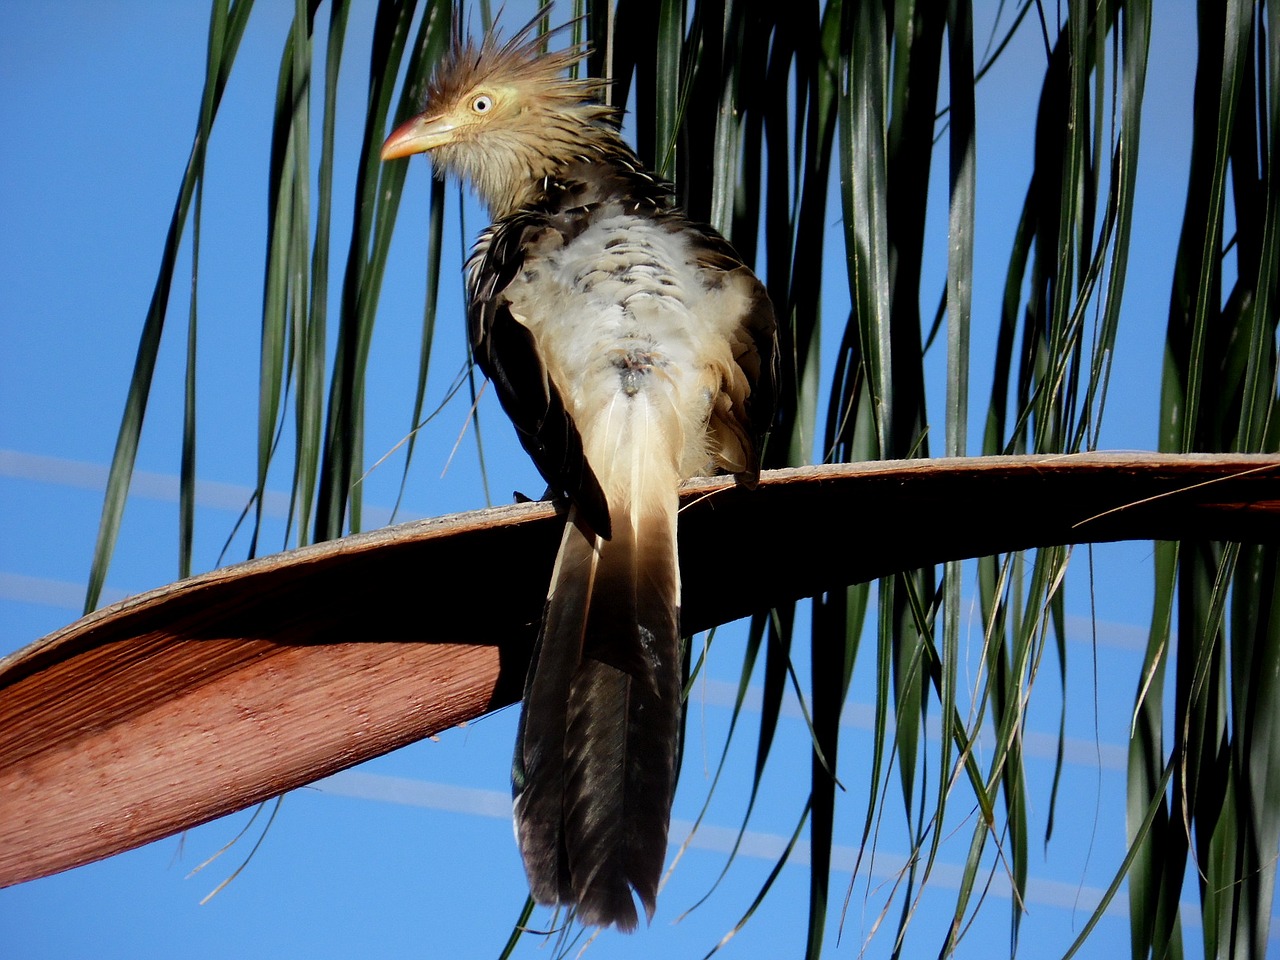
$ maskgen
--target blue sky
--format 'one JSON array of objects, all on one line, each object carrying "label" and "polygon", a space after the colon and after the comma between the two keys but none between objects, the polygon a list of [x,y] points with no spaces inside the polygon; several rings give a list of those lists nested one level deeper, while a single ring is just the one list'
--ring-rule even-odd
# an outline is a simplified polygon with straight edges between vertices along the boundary
[{"label": "blue sky", "polygon": [[[0,654],[15,650],[77,617],[100,509],[101,490],[168,219],[191,141],[202,82],[207,12],[203,3],[8,1],[0,9],[0,356]],[[97,864],[0,892],[0,942],[7,957],[471,957],[497,954],[524,901],[523,877],[511,836],[507,780],[515,714],[509,709],[286,797],[263,843],[244,872],[205,906],[199,901],[243,860],[260,828],[191,880],[186,874],[234,837],[250,817],[239,814]],[[291,5],[262,3],[253,15],[210,149],[201,273],[201,485],[196,568],[212,567],[252,481],[266,159],[276,67]],[[1032,852],[1033,887],[1021,950],[1028,957],[1061,955],[1089,914],[1086,904],[1106,885],[1123,846],[1124,738],[1150,602],[1150,545],[1122,543],[1094,550],[1099,645],[1096,698],[1088,642],[1071,642],[1070,751],[1057,833],[1042,857]],[[1167,32],[1179,18],[1160,8],[1151,60],[1133,259],[1102,447],[1151,450],[1172,249],[1184,190],[1194,36]],[[785,717],[748,848],[710,902],[677,924],[672,922],[707,890],[723,863],[724,832],[738,827],[754,746],[750,714],[730,756],[730,781],[716,794],[699,847],[687,853],[662,896],[653,927],[630,939],[607,933],[594,952],[605,956],[702,955],[745,911],[799,815],[808,768],[807,736],[797,709]],[[1029,149],[1024,139],[1002,140],[1002,124],[1030,123],[1038,90],[1020,76],[1040,76],[1039,38],[1029,31],[985,83],[979,103],[979,235],[974,357],[984,356],[981,328],[991,326]],[[108,583],[111,598],[150,589],[176,577],[176,483],[184,304],[173,311],[138,463],[140,471]],[[412,167],[373,346],[367,461],[392,449],[408,430],[423,279],[427,166]],[[681,835],[702,804],[729,720],[727,685],[737,680],[737,634],[722,632],[693,706],[673,835]],[[448,457],[466,416],[466,402],[454,401],[426,432],[402,519],[485,506],[473,446]],[[808,870],[792,865],[729,954],[756,957],[794,954],[802,946]],[[865,799],[867,705],[873,700],[868,655],[855,676],[839,772],[849,790],[837,827],[840,841],[856,843]],[[463,359],[458,262],[484,214],[468,201],[465,234],[450,228],[439,346],[427,408],[440,400]],[[855,882],[840,954],[858,952],[904,849],[887,823],[875,867]],[[542,486],[488,397],[484,409],[490,490],[499,503],[515,488],[536,494]],[[1047,663],[1032,710],[1029,765],[1033,817],[1044,822],[1053,744],[1037,747],[1056,729],[1055,664]],[[962,862],[968,823],[945,853],[914,927],[917,947],[936,945],[953,897],[948,868]],[[993,894],[965,955],[1006,949],[1008,900]],[[348,77],[346,109],[339,127],[338,179],[349,186],[359,133],[360,95]],[[1068,596],[1077,636],[1088,639],[1088,556],[1077,551]],[[1123,917],[1106,918],[1084,956],[1107,957],[1128,944]],[[366,504],[392,503],[401,467],[394,461],[367,479]],[[346,68],[354,78],[369,31],[366,5],[356,5]],[[850,847],[837,851],[833,906],[844,896]],[[840,269],[834,269],[828,317],[841,316]],[[989,389],[986,369],[974,366],[974,405]],[[510,23],[521,22],[530,3],[510,3]],[[994,5],[979,3],[979,37]],[[886,955],[889,937],[880,936],[868,953]]]}]

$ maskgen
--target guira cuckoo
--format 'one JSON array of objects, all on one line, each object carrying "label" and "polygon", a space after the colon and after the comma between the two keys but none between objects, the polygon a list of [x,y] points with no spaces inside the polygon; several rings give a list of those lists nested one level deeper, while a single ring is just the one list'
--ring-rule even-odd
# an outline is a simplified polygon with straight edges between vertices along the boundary
[{"label": "guira cuckoo", "polygon": [[515,829],[532,893],[540,903],[567,905],[583,923],[631,929],[638,925],[633,890],[651,920],[664,861],[680,741],[682,674],[677,527],[678,487],[682,479],[726,471],[753,485],[759,472],[759,441],[772,413],[775,318],[766,290],[723,237],[678,210],[670,185],[648,173],[618,133],[619,112],[600,101],[603,81],[564,76],[585,54],[581,47],[541,54],[534,21],[505,43],[492,34],[478,46],[455,31],[454,44],[435,72],[422,113],[394,130],[381,150],[384,161],[429,151],[437,174],[452,173],[470,182],[493,216],[466,264],[469,330],[474,354],[543,477],[570,504],[526,686],[513,766]]}]

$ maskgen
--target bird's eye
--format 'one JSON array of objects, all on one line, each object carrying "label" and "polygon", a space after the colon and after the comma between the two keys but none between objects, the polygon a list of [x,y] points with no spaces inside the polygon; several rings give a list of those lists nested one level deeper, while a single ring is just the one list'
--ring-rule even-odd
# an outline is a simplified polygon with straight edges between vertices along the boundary
[{"label": "bird's eye", "polygon": [[475,114],[484,114],[490,111],[493,106],[493,101],[491,97],[487,95],[480,95],[475,97],[472,103],[472,109]]}]

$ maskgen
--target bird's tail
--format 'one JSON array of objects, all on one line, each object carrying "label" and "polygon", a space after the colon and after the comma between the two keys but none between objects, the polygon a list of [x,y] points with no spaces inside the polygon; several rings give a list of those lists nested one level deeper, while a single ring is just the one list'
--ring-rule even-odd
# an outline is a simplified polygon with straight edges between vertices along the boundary
[{"label": "bird's tail", "polygon": [[677,475],[653,477],[653,462],[611,492],[612,539],[603,541],[571,509],[555,566],[540,635],[527,682],[513,769],[516,832],[533,896],[539,902],[572,906],[581,922],[630,930],[638,924],[633,889],[651,920],[666,850],[669,818],[677,771],[682,679],[679,621],[679,578],[676,537]]}]

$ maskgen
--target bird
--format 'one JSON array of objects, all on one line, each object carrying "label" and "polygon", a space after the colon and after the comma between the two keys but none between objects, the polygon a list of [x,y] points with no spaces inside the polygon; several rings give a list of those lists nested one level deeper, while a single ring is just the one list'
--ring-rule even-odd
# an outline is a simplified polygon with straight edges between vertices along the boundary
[{"label": "bird", "polygon": [[722,235],[682,213],[671,185],[647,170],[620,133],[621,112],[604,102],[605,81],[568,75],[588,52],[578,43],[552,52],[536,29],[546,8],[507,41],[493,29],[478,44],[454,21],[451,42],[427,87],[423,109],[391,132],[380,153],[384,162],[427,152],[436,176],[452,175],[470,184],[492,217],[464,265],[469,333],[474,359],[491,382],[522,443],[556,498],[568,506],[525,687],[512,771],[515,834],[534,900],[567,909],[582,924],[632,931],[638,926],[637,899],[652,922],[665,856],[680,748],[684,675],[677,526],[679,484],[692,477],[725,473],[754,488],[776,387],[776,318],[765,287]]}]

